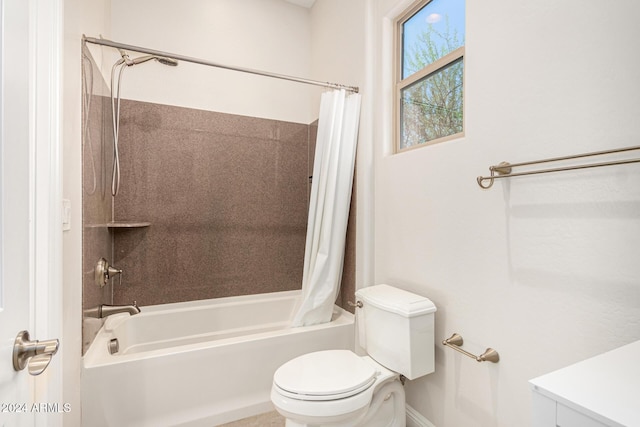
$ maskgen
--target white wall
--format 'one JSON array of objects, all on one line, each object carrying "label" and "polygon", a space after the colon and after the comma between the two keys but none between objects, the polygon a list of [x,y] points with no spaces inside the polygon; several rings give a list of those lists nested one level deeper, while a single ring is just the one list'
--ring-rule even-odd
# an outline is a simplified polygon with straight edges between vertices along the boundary
[{"label": "white wall", "polygon": [[[309,10],[280,0],[191,0],[184,2],[169,0],[112,0],[112,39],[119,42],[199,58],[213,62],[306,78],[310,76],[310,51]],[[177,67],[167,67],[154,61],[126,69],[124,73],[122,92],[123,98],[302,123],[306,124],[318,118],[311,115],[309,99],[311,89],[307,85],[183,62]],[[132,58],[140,55],[130,52]]]},{"label": "white wall", "polygon": [[[465,70],[465,138],[392,156],[388,101],[388,34],[383,31],[385,16],[392,17],[410,1],[380,0],[372,2],[377,51],[366,64],[375,68],[374,120],[370,123],[375,137],[375,282],[394,284],[430,297],[438,307],[436,318],[436,373],[407,384],[407,402],[439,427],[528,426],[531,413],[529,379],[640,338],[640,266],[637,255],[640,242],[640,165],[630,165],[499,181],[489,190],[481,190],[474,179],[488,173],[488,167],[503,160],[518,162],[639,144],[640,85],[637,76],[640,60],[636,53],[640,32],[634,18],[640,15],[640,4],[629,0],[617,2],[615,7],[583,1],[468,1]],[[480,364],[438,344],[455,331],[463,335],[467,350],[478,353],[491,346],[501,354],[500,364]]]},{"label": "white wall", "polygon": [[[373,181],[373,147],[371,143],[371,111],[369,99],[371,92],[371,79],[365,67],[368,45],[366,29],[370,15],[366,12],[366,0],[317,0],[311,10],[311,75],[313,79],[338,83],[359,87],[363,100],[356,161],[356,183],[369,183]],[[373,209],[373,189],[371,185],[356,185],[356,284],[358,288],[372,281],[373,269],[371,264],[373,244],[373,222],[370,213]],[[311,98],[312,113],[317,117],[319,106],[319,91],[315,91],[317,96]]]},{"label": "white wall", "polygon": [[[326,81],[354,86],[361,86],[365,84],[365,77],[363,65],[365,58],[365,29],[366,15],[362,12],[365,8],[365,0],[351,0],[347,2],[340,0],[322,0],[316,1],[311,10],[311,43],[310,47],[311,57],[311,78],[322,81]],[[319,109],[318,98],[313,98],[311,107],[317,117]]]}]

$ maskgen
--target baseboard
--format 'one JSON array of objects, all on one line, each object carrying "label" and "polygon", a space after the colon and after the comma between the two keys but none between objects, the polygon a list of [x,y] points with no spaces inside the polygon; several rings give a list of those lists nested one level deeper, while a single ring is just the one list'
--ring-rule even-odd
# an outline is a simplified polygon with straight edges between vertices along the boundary
[{"label": "baseboard", "polygon": [[409,405],[407,403],[406,408],[406,427],[435,427],[435,425],[431,422]]}]

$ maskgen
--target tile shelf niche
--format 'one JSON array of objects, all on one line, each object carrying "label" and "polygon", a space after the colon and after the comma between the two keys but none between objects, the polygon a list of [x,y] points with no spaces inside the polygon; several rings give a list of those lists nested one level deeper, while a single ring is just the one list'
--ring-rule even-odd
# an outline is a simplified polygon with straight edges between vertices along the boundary
[{"label": "tile shelf niche", "polygon": [[113,221],[106,224],[109,229],[124,229],[141,228],[148,227],[152,224],[150,222],[138,221]]}]

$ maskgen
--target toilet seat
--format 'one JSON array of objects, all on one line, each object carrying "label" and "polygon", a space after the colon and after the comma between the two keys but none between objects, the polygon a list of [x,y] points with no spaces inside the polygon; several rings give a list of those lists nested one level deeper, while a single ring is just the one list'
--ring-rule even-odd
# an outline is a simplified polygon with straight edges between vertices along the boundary
[{"label": "toilet seat", "polygon": [[[306,354],[284,364],[276,371],[271,392],[271,400],[280,414],[287,418],[302,423],[320,424],[333,423],[342,420],[351,427],[355,421],[365,414],[371,402],[374,392],[380,385],[397,378],[398,374],[387,369],[368,356],[359,356],[349,350],[331,350]],[[315,379],[323,381],[324,387],[316,387]],[[345,361],[337,363],[337,359]],[[334,378],[337,382],[332,382]]]},{"label": "toilet seat", "polygon": [[359,394],[371,387],[375,382],[378,373],[372,364],[349,350],[329,350],[305,354],[284,364],[275,372],[273,384],[280,394],[289,398],[307,401],[325,401],[343,399]]}]

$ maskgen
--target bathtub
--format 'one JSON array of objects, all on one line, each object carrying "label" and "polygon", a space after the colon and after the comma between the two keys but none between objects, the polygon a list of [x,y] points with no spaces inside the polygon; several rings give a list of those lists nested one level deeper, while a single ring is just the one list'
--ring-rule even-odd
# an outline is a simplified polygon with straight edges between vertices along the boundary
[{"label": "bathtub", "polygon": [[[300,290],[143,307],[138,315],[116,314],[107,319],[83,358],[81,386],[82,402],[82,426],[87,427],[172,426],[209,427],[273,410],[269,397],[273,374],[280,365],[294,357],[308,352],[326,349],[354,349],[354,316],[336,306],[331,323],[299,328],[289,328],[289,322],[300,299]],[[111,355],[110,344],[116,338],[118,351]]]}]

